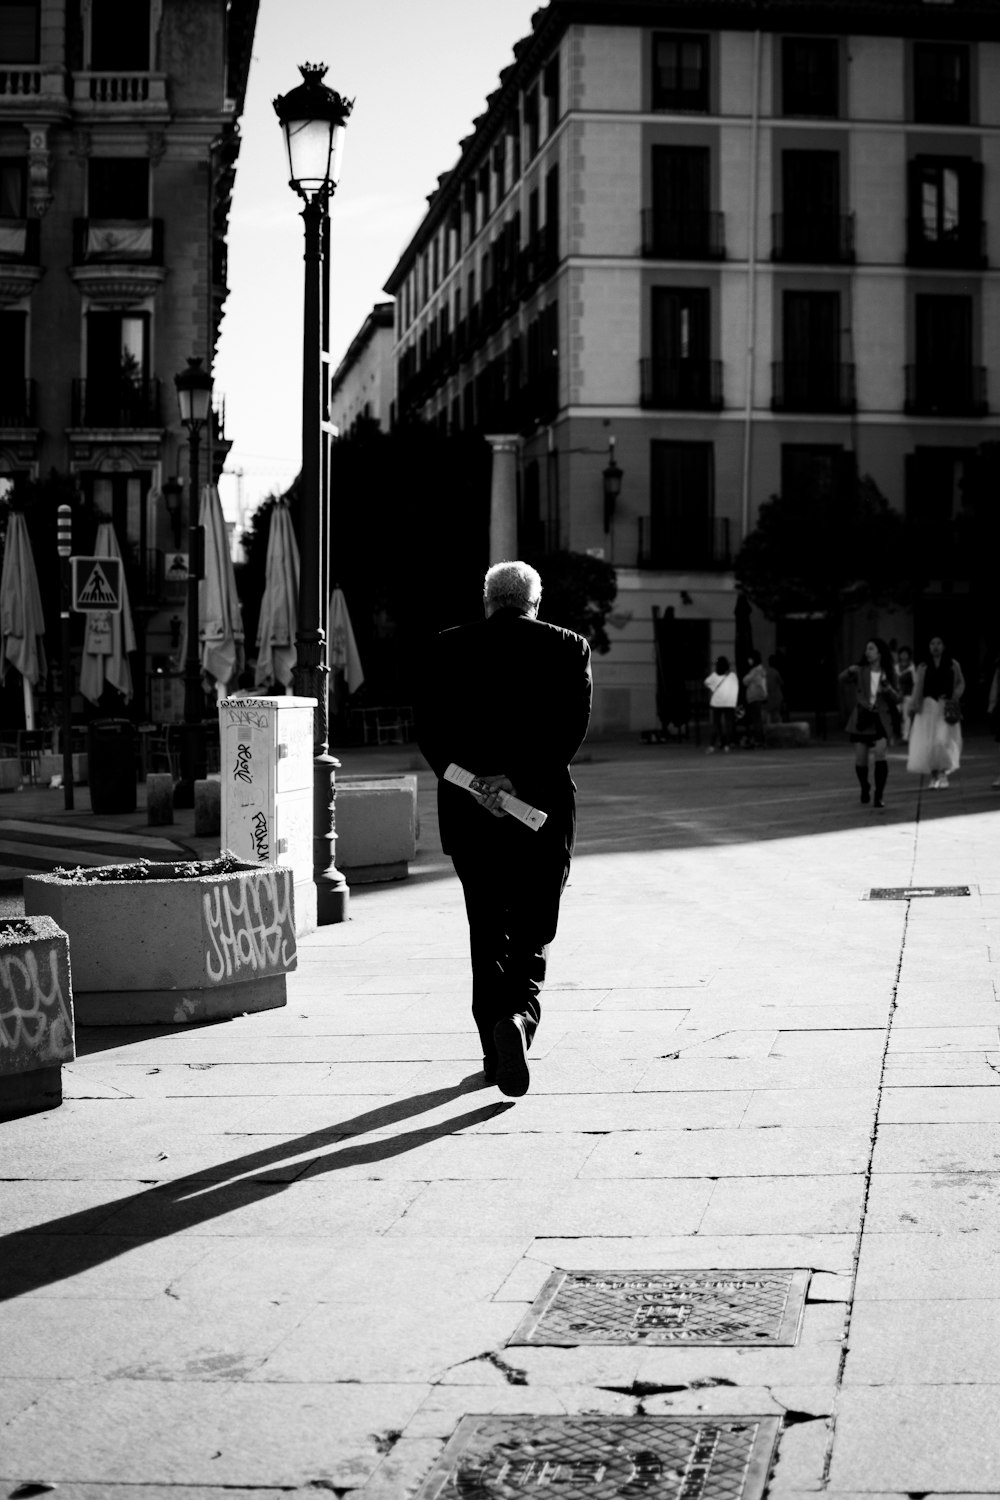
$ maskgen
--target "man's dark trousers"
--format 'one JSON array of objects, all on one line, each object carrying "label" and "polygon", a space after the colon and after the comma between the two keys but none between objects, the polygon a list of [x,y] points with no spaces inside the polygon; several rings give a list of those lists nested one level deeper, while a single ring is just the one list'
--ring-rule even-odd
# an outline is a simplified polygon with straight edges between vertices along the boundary
[{"label": "man's dark trousers", "polygon": [[470,947],[473,978],[472,1009],[487,1064],[495,1062],[493,1031],[497,1022],[515,1014],[523,1017],[526,1042],[530,1047],[541,1013],[540,993],[545,978],[548,949],[556,934],[560,899],[569,872],[570,858],[564,842],[541,831],[533,832],[510,817],[494,821],[484,840],[487,849],[452,852],[453,863],[463,887],[470,932]]}]

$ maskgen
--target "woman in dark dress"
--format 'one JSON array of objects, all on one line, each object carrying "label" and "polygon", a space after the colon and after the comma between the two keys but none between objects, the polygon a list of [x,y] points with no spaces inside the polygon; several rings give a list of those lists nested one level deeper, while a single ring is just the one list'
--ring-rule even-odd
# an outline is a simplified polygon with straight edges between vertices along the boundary
[{"label": "woman in dark dress", "polygon": [[892,710],[899,700],[891,651],[881,638],[872,638],[866,644],[861,661],[840,673],[840,681],[854,688],[855,700],[845,728],[855,749],[855,768],[861,791],[860,800],[864,805],[872,801],[869,774],[869,756],[874,758],[874,808],[881,809],[884,805],[884,793],[888,775],[887,749],[892,733]]}]

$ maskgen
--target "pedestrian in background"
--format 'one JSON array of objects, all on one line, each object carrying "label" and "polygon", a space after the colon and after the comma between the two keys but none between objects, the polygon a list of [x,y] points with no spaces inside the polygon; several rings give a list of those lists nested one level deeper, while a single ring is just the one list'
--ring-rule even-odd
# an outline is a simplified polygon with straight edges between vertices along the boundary
[{"label": "pedestrian in background", "polygon": [[901,696],[899,712],[900,718],[900,736],[904,743],[908,742],[911,728],[913,699],[916,675],[909,646],[903,646],[898,649],[897,660],[897,683]]},{"label": "pedestrian in background", "polygon": [[[583,636],[537,619],[542,589],[539,573],[521,561],[507,561],[491,567],[484,578],[484,620],[444,631],[431,646],[417,705],[417,739],[437,778],[440,839],[462,883],[469,925],[472,968],[472,1011],[482,1044],[484,1080],[512,1098],[526,1094],[530,1083],[527,1054],[541,1017],[540,995],[575,840],[575,787],[568,767],[588,731],[592,692],[590,648]],[[513,794],[548,815],[537,832],[502,810],[499,792]],[[451,763],[477,777],[476,795],[443,779]]]},{"label": "pedestrian in background", "polygon": [[781,723],[786,717],[787,713],[785,698],[784,681],[779,668],[779,657],[773,653],[768,659],[766,671],[767,696],[765,706],[765,724]]},{"label": "pedestrian in background", "polygon": [[748,742],[751,747],[762,747],[764,743],[764,716],[767,697],[767,669],[764,667],[760,651],[752,650],[749,657],[749,669],[742,678],[747,708],[747,730]]},{"label": "pedestrian in background", "polygon": [[860,802],[868,805],[872,800],[869,758],[874,758],[874,808],[884,808],[884,796],[888,775],[887,749],[892,732],[892,709],[900,700],[889,646],[880,638],[872,638],[867,642],[860,662],[845,669],[840,675],[840,681],[853,688],[854,700],[846,726],[847,733],[854,746],[856,775],[860,786]]},{"label": "pedestrian in background", "polygon": [[716,659],[714,671],[705,678],[705,685],[710,691],[711,742],[707,753],[713,753],[718,747],[728,754],[735,740],[736,730],[736,708],[739,692],[739,680],[736,673],[731,668],[727,657],[721,655]]},{"label": "pedestrian in background", "polygon": [[959,663],[946,651],[942,637],[936,634],[929,641],[928,659],[917,666],[907,768],[911,772],[930,776],[929,789],[948,789],[950,775],[959,769],[962,746],[961,715],[960,702],[965,690],[965,680]]}]

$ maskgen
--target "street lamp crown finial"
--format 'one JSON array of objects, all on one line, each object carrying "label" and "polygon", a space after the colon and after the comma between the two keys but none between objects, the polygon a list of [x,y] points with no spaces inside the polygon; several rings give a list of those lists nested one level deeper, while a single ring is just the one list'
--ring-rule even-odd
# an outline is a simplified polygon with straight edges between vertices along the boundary
[{"label": "street lamp crown finial", "polygon": [[298,66],[304,82],[322,82],[328,70],[325,63],[307,63]]}]

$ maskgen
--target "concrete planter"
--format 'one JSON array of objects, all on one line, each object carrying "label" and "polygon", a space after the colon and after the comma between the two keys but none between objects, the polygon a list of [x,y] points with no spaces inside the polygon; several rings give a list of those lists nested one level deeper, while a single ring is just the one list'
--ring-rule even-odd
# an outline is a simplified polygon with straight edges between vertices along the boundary
[{"label": "concrete planter", "polygon": [[61,1065],[75,1058],[73,1005],[67,936],[48,916],[0,920],[0,1119],[46,1109],[62,1103]]},{"label": "concrete planter", "polygon": [[140,863],[25,877],[24,900],[27,913],[49,915],[70,935],[77,1020],[84,1025],[173,1024],[218,1019],[286,1004],[286,976],[297,964],[291,871],[274,865],[252,865],[225,853],[219,860],[176,864]]},{"label": "concrete planter", "polygon": [[417,776],[413,774],[377,777],[353,776],[338,774],[336,786],[336,863],[350,885],[407,878],[409,861],[415,857],[417,832]]}]

